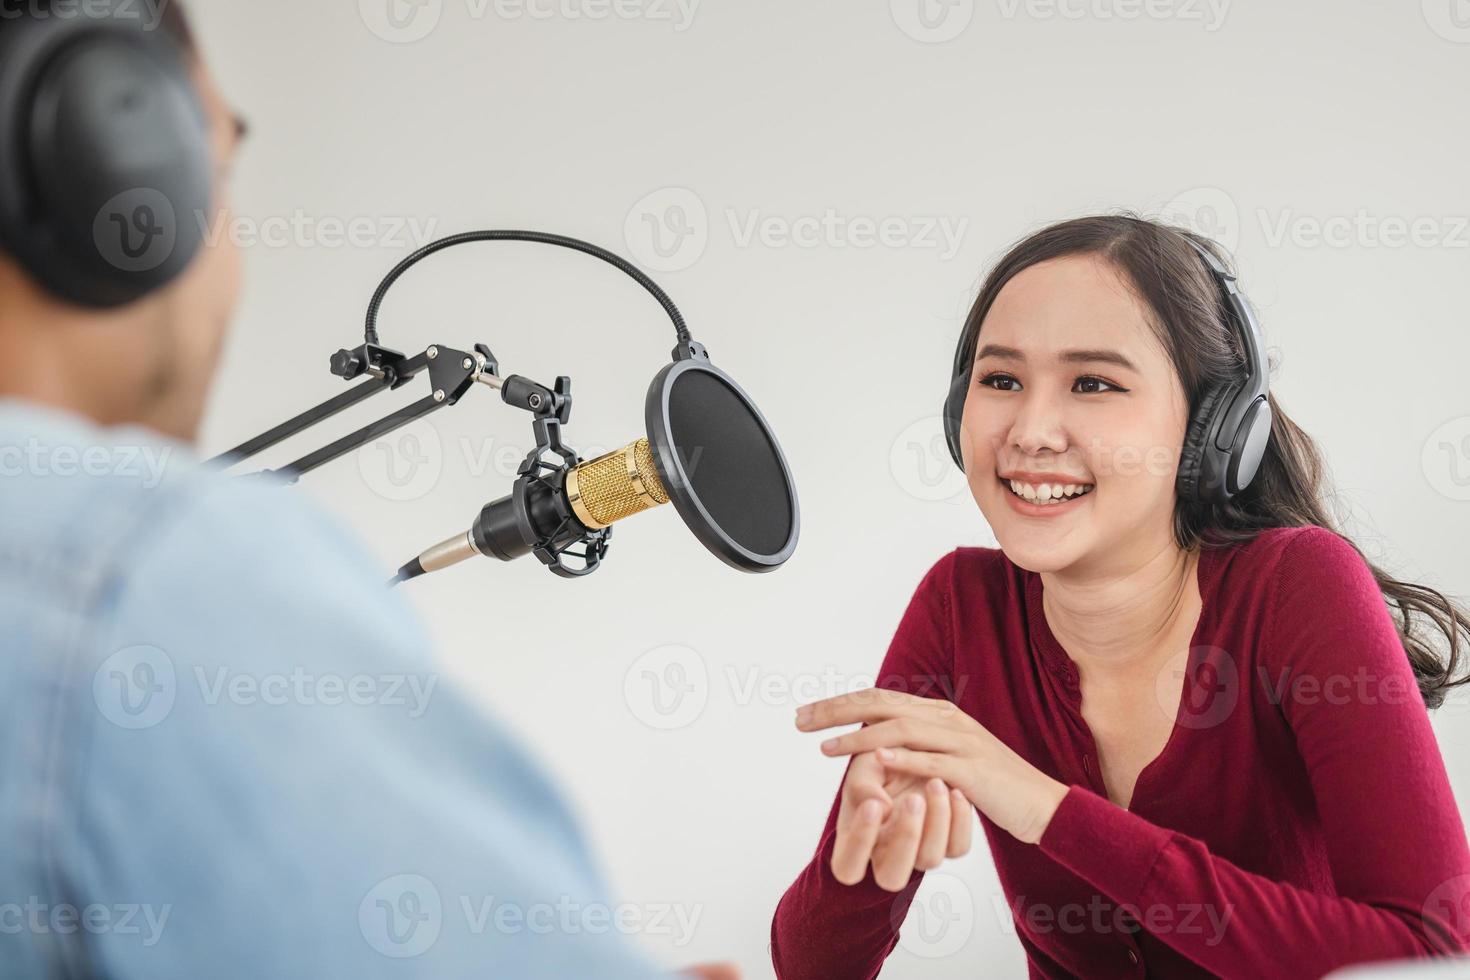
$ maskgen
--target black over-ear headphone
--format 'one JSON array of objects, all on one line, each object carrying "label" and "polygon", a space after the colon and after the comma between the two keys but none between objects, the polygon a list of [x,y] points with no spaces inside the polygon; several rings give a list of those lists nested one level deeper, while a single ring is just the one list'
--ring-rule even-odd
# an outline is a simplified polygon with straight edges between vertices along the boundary
[{"label": "black over-ear headphone", "polygon": [[[1208,248],[1186,235],[1186,240],[1202,256],[1220,290],[1228,317],[1241,337],[1246,371],[1242,378],[1206,390],[1194,412],[1185,437],[1176,482],[1176,492],[1182,500],[1205,503],[1222,503],[1244,490],[1255,477],[1271,431],[1272,413],[1268,399],[1268,372],[1260,326],[1249,300],[1239,291],[1235,277]],[[957,466],[963,469],[960,441],[960,423],[971,378],[973,353],[963,336],[956,352],[951,385],[945,403],[943,420],[948,449]]]},{"label": "black over-ear headphone", "polygon": [[128,4],[91,0],[79,10],[55,11],[43,4],[0,24],[0,245],[43,287],[60,299],[94,309],[127,304],[173,280],[199,252],[213,189],[207,117],[177,43],[162,28],[152,27]]}]

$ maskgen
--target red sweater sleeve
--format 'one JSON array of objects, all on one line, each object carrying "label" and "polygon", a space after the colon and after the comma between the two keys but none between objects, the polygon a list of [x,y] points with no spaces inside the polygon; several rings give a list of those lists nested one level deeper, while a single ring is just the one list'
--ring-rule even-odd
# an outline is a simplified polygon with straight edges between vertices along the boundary
[{"label": "red sweater sleeve", "polygon": [[1224,976],[1318,977],[1347,964],[1460,952],[1470,947],[1470,849],[1429,719],[1389,611],[1368,566],[1350,543],[1329,530],[1312,528],[1289,541],[1277,569],[1273,605],[1267,614],[1257,677],[1240,679],[1281,694],[1280,706],[1309,772],[1338,895],[1320,894],[1254,874],[1212,854],[1202,841],[1160,827],[1077,785],[1071,787],[1039,842],[1041,850],[1118,902],[1136,907],[1142,928],[1150,911],[1198,906],[1225,920],[1223,932],[1160,929],[1158,937],[1205,969]]},{"label": "red sweater sleeve", "polygon": [[[924,873],[916,870],[905,888],[897,893],[888,892],[876,884],[870,867],[862,881],[848,887],[835,879],[830,868],[841,789],[840,782],[815,854],[779,901],[771,926],[771,954],[777,976],[783,980],[872,980],[897,942],[900,928]],[[953,649],[949,613],[949,599],[955,554],[951,552],[932,566],[913,595],[890,644],[877,679],[877,687],[900,690],[920,696],[954,700],[952,685]]]}]

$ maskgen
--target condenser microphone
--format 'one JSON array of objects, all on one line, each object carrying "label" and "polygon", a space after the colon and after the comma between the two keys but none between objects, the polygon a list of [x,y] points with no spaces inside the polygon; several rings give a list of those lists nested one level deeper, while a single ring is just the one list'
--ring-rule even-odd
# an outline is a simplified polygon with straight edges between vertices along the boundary
[{"label": "condenser microphone", "polygon": [[[556,528],[566,522],[565,509],[569,509],[580,527],[568,526],[568,537],[573,540],[581,536],[581,529],[596,531],[609,527],[617,521],[668,502],[670,498],[657,473],[649,440],[644,438],[601,457],[566,470],[560,478],[560,493],[552,483],[549,492],[531,495],[525,513],[532,527],[557,544]],[[399,571],[399,581],[448,567],[476,556],[494,557],[507,562],[532,552],[534,542],[521,532],[523,523],[514,493],[485,506],[471,528],[427,550]]]},{"label": "condenser microphone", "polygon": [[728,565],[746,572],[766,572],[782,565],[793,554],[799,534],[799,507],[792,478],[779,443],[754,403],[733,379],[710,362],[702,345],[692,342],[675,350],[675,360],[656,375],[645,399],[646,436],[586,463],[572,459],[548,473],[523,472],[512,493],[485,506],[470,529],[430,548],[400,569],[395,584],[479,556],[508,561],[533,553],[557,570],[551,559],[578,542],[586,542],[591,566],[601,556],[614,523],[670,502],[700,543]]}]

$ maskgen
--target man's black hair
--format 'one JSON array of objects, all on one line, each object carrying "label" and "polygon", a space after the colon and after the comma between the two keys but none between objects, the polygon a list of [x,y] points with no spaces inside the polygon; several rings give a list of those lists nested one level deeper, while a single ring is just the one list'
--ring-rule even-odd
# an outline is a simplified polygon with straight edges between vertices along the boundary
[{"label": "man's black hair", "polygon": [[183,51],[192,56],[197,54],[195,40],[181,0],[162,0],[160,26],[167,32]]}]

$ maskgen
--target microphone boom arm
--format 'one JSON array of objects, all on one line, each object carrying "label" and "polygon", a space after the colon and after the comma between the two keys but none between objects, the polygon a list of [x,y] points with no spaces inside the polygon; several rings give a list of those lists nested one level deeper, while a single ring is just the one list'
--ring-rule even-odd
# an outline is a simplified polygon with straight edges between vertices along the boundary
[{"label": "microphone boom arm", "polygon": [[447,405],[455,405],[477,381],[501,388],[496,361],[487,346],[477,343],[472,353],[435,345],[412,357],[374,345],[364,345],[353,351],[340,350],[331,359],[332,372],[349,381],[364,375],[372,375],[348,391],[327,400],[214,458],[211,462],[229,465],[248,459],[300,433],[381,392],[401,388],[428,369],[431,394],[273,472],[293,484],[303,475]]},{"label": "microphone boom arm", "polygon": [[[572,403],[571,378],[559,375],[552,389],[517,374],[500,378],[497,359],[484,343],[467,352],[435,344],[412,358],[376,344],[364,344],[353,350],[339,350],[331,359],[332,372],[347,380],[370,376],[346,392],[325,401],[208,461],[226,467],[246,460],[382,392],[401,388],[427,370],[432,393],[274,471],[263,470],[254,475],[276,475],[293,484],[303,475],[461,399],[478,382],[499,391],[503,402],[531,413],[536,445],[518,467],[518,477],[511,495],[486,507],[483,516],[491,518],[498,535],[486,541],[484,547],[505,560],[530,552],[560,577],[579,577],[593,571],[605,555],[612,528],[587,529],[570,510],[557,507],[551,532],[539,532],[530,512],[533,506],[540,507],[536,516],[543,518],[547,500],[554,500],[566,473],[583,462],[577,453],[562,442],[561,427],[569,422]],[[584,560],[581,568],[567,565],[562,559],[563,554]],[[547,453],[560,457],[560,466],[548,462]],[[569,549],[579,542],[586,546],[581,553]],[[465,538],[466,547],[479,548],[471,539]]]}]

